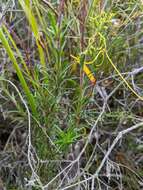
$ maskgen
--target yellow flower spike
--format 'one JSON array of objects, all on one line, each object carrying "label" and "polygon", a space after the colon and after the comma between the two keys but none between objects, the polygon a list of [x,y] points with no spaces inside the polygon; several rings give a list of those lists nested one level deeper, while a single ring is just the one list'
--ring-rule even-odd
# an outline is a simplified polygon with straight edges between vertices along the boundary
[{"label": "yellow flower spike", "polygon": [[[85,61],[83,68],[84,73],[85,73],[92,83],[95,84],[96,83],[96,79],[93,74],[90,70],[86,65],[86,63]],[[79,65],[80,62],[80,58],[78,57],[73,56],[75,55],[70,55],[71,57],[75,59],[75,60]],[[88,63],[87,62],[87,64],[88,64]]]},{"label": "yellow flower spike", "polygon": [[83,70],[92,83],[95,84],[96,82],[96,80],[93,74],[90,70],[86,65],[87,64],[85,64],[84,63]]}]

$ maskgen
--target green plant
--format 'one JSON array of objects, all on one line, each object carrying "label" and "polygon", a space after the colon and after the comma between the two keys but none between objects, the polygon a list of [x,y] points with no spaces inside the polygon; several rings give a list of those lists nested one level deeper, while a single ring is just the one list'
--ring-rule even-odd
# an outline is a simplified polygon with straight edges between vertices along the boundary
[{"label": "green plant", "polygon": [[[133,82],[130,77],[130,73],[121,73],[126,70],[132,71],[125,66],[134,67],[134,63],[138,62],[137,58],[139,53],[137,46],[140,46],[140,37],[142,33],[137,27],[143,7],[140,1],[131,0],[123,1],[114,0],[110,1],[95,0],[91,1],[63,1],[19,0],[15,5],[17,12],[13,11],[9,20],[9,14],[0,26],[1,53],[0,53],[4,60],[9,66],[12,61],[13,67],[13,71],[8,71],[5,64],[2,75],[15,83],[23,96],[26,103],[30,111],[31,123],[31,135],[27,129],[27,119],[25,111],[17,94],[1,80],[2,98],[7,96],[8,102],[12,102],[12,106],[8,106],[10,116],[14,122],[21,122],[26,134],[25,141],[27,144],[27,137],[31,137],[28,149],[28,159],[30,167],[26,175],[30,179],[31,172],[33,179],[33,189],[40,189],[42,185],[51,180],[59,169],[59,166],[69,150],[70,145],[75,145],[78,140],[82,139],[85,143],[85,145],[90,144],[90,150],[86,146],[80,160],[84,160],[79,170],[83,172],[78,177],[77,181],[83,180],[86,175],[91,175],[90,170],[85,170],[84,165],[87,160],[89,164],[87,168],[91,167],[95,157],[102,158],[112,139],[111,136],[117,133],[116,127],[121,125],[122,121],[125,117],[129,120],[128,124],[132,124],[133,120],[137,121],[137,111],[133,114],[131,108],[127,109],[124,107],[139,103],[138,100],[143,100],[142,96],[137,92],[134,86],[141,85],[142,74],[136,82],[140,84],[132,86]],[[92,168],[92,174],[95,173],[97,168],[100,163],[95,163]],[[18,79],[16,79],[8,73],[14,71]],[[57,177],[54,183],[53,189],[57,186],[59,178]],[[11,27],[17,35],[19,39],[18,41],[11,31]],[[17,143],[15,135],[12,142],[16,147]],[[13,18],[17,18],[14,24],[9,23]],[[24,43],[25,49],[19,44]],[[59,183],[59,189],[64,186]],[[107,141],[102,142],[107,136]],[[4,57],[6,51],[8,57]],[[29,50],[27,54],[25,48]],[[48,162],[53,161],[51,165]],[[143,111],[139,111],[140,115]],[[23,138],[22,134],[19,138]],[[49,172],[54,167],[53,171]]]},{"label": "green plant", "polygon": [[20,81],[24,91],[27,97],[29,103],[31,107],[31,109],[34,115],[36,116],[37,114],[36,110],[36,106],[34,98],[24,78],[23,73],[22,73],[18,63],[14,55],[14,53],[9,44],[6,37],[5,36],[1,27],[0,32],[0,37],[1,41],[3,44],[10,58],[13,63],[13,65],[15,69]]},{"label": "green plant", "polygon": [[56,135],[57,137],[57,141],[56,139],[55,144],[57,144],[62,151],[66,151],[68,149],[69,145],[73,144],[75,142],[79,139],[80,135],[75,127],[68,128],[66,131],[61,130],[59,127],[56,127],[56,131],[55,131],[57,135]]}]

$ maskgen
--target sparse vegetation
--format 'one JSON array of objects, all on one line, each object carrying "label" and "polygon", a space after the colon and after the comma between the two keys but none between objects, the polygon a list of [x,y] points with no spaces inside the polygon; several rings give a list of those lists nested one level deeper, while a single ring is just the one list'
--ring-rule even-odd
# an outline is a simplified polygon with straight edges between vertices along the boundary
[{"label": "sparse vegetation", "polygon": [[142,0],[94,0],[70,1],[62,0],[58,1],[38,0],[4,0],[0,5],[1,10],[0,19],[0,53],[1,57],[0,68],[0,179],[0,188],[11,190],[82,190],[110,189],[129,190],[141,190],[143,186],[143,108],[143,91],[142,40],[143,4]]}]

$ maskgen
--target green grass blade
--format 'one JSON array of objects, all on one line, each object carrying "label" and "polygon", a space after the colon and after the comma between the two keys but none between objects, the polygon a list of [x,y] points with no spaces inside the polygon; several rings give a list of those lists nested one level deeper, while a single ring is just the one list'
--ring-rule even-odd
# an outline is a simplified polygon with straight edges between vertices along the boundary
[{"label": "green grass blade", "polygon": [[17,46],[9,32],[5,25],[1,26],[3,27],[4,31],[7,35],[12,44],[16,51],[19,58],[20,58],[21,62],[23,65],[26,72],[28,78],[31,83],[35,89],[38,87],[38,81],[36,84],[35,82],[37,78],[35,72],[34,75],[34,81],[30,73],[29,68],[28,68],[26,63],[24,59],[23,58],[22,54],[21,53],[17,47]]},{"label": "green grass blade", "polygon": [[21,53],[17,47],[12,37],[6,27],[6,26],[3,25],[4,33],[5,31],[7,35],[10,40],[18,55],[24,67],[24,68],[26,71],[28,75],[29,77],[30,75],[30,73],[28,68],[21,54]]},{"label": "green grass blade", "polygon": [[30,23],[32,30],[33,33],[36,40],[36,43],[38,48],[40,59],[42,66],[46,67],[45,66],[45,57],[43,49],[39,43],[39,30],[38,25],[34,16],[30,7],[31,6],[27,6],[27,5],[23,0],[19,0],[19,2],[24,11],[29,23]]},{"label": "green grass blade", "polygon": [[36,114],[36,106],[34,98],[31,92],[30,91],[28,86],[21,71],[16,59],[12,50],[3,32],[2,28],[0,28],[0,39],[10,59],[13,62],[13,66],[16,71],[17,74],[21,84],[26,95],[32,111],[35,116]]}]

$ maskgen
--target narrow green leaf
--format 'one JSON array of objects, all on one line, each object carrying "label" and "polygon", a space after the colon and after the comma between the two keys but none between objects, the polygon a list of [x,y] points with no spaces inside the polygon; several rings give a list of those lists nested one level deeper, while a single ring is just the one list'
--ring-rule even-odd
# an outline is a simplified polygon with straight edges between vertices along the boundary
[{"label": "narrow green leaf", "polygon": [[3,25],[3,28],[11,42],[17,53],[20,58],[21,61],[25,69],[29,76],[30,78],[30,73],[28,68],[21,54],[21,53],[17,47],[13,39],[7,29],[6,26]]},{"label": "narrow green leaf", "polygon": [[22,0],[19,0],[19,2],[25,13],[29,23],[30,23],[32,30],[33,33],[36,40],[36,42],[38,49],[41,63],[44,68],[45,66],[45,57],[43,49],[40,45],[39,42],[39,30],[38,25],[35,18],[33,14],[30,6],[26,6],[28,5]]},{"label": "narrow green leaf", "polygon": [[22,86],[24,91],[26,95],[32,111],[35,116],[37,115],[36,108],[36,106],[34,98],[27,84],[21,71],[16,59],[12,50],[3,32],[2,28],[0,28],[0,39],[10,59],[13,63],[13,66],[16,71],[17,74],[20,81],[21,85]]}]

